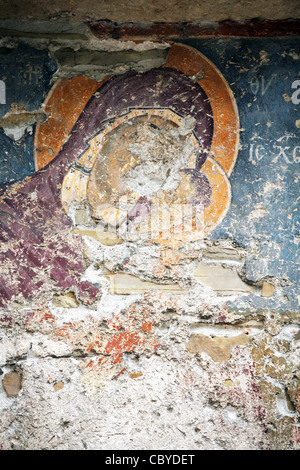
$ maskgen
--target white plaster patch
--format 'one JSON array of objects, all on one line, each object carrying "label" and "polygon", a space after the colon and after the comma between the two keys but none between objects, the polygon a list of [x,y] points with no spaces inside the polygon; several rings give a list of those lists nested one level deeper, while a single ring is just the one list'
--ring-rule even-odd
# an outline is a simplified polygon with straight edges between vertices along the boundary
[{"label": "white plaster patch", "polygon": [[131,304],[141,299],[142,301],[143,295],[116,295],[104,293],[101,299],[98,303],[97,310],[103,319],[110,319],[123,310],[127,310]]},{"label": "white plaster patch", "polygon": [[284,325],[280,332],[277,336],[278,339],[283,339],[288,341],[292,341],[300,330],[300,329],[299,325],[295,324]]},{"label": "white plaster patch", "polygon": [[158,49],[165,49],[170,48],[170,44],[163,41],[155,42],[147,40],[138,43],[129,40],[125,41],[114,39],[98,39],[91,37],[89,41],[89,45],[90,49],[111,52],[122,51],[127,50],[140,51],[138,52],[153,50]]},{"label": "white plaster patch", "polygon": [[258,327],[249,326],[245,324],[241,326],[223,325],[206,325],[194,323],[190,327],[192,333],[196,333],[205,335],[211,337],[211,338],[216,337],[231,337],[238,336],[244,333],[251,336],[261,333],[263,328],[263,324]]}]

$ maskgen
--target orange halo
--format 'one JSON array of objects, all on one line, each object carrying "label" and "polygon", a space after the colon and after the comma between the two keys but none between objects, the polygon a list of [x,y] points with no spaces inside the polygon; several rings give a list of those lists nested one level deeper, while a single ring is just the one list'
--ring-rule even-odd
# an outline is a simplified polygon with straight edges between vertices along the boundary
[{"label": "orange halo", "polygon": [[[170,49],[166,61],[162,66],[176,69],[195,79],[207,94],[212,108],[214,120],[214,133],[211,148],[211,152],[215,160],[222,166],[226,173],[230,175],[235,163],[238,151],[239,137],[239,118],[234,96],[227,82],[214,64],[195,48],[181,44],[173,44]],[[57,81],[50,91],[43,105],[45,111],[49,117],[44,123],[37,123],[34,140],[34,153],[35,169],[39,170],[52,161],[68,138],[75,123],[92,95],[109,77],[100,82],[84,76],[76,76],[71,79],[62,78]]]},{"label": "orange halo", "polygon": [[[201,170],[209,180],[212,188],[212,197],[211,204],[204,211],[206,233],[210,232],[223,218],[227,212],[230,205],[231,194],[228,177],[232,171],[237,157],[239,141],[239,118],[234,96],[226,80],[214,64],[199,51],[187,45],[176,43],[171,46],[166,60],[163,67],[173,68],[182,72],[199,83],[208,97],[212,110],[214,122],[214,132],[209,157]],[[59,79],[50,91],[44,103],[44,109],[49,117],[46,122],[37,124],[34,141],[34,157],[36,170],[40,169],[52,161],[68,138],[76,122],[91,96],[110,77],[106,77],[102,82],[83,76],[77,76],[70,79]]]},{"label": "orange halo", "polygon": [[63,78],[58,79],[50,91],[43,105],[44,110],[48,115],[48,119],[44,122],[37,122],[34,139],[34,155],[35,171],[40,170],[53,160],[69,137],[72,129],[74,125],[93,93],[98,89],[101,84],[96,80],[83,76],[77,76],[70,79]]},{"label": "orange halo", "polygon": [[173,68],[184,73],[199,83],[207,95],[212,109],[214,122],[214,132],[210,152],[215,160],[219,163],[229,176],[235,163],[237,157],[239,141],[239,118],[237,108],[233,94],[227,82],[221,73],[213,63],[200,52],[192,47],[181,44],[173,44],[170,50],[166,61],[162,66]]}]

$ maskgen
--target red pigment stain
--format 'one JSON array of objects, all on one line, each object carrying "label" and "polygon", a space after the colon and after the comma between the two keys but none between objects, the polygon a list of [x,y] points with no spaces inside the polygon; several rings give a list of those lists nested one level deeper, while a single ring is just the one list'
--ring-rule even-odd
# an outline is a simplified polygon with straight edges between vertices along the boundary
[{"label": "red pigment stain", "polygon": [[86,350],[86,352],[91,352],[93,350],[97,351],[98,350],[101,348],[101,344],[102,344],[99,340],[95,340]]},{"label": "red pigment stain", "polygon": [[71,334],[70,330],[72,329],[76,329],[78,326],[78,324],[69,322],[68,325],[65,326],[56,330],[56,335],[59,336],[70,338],[70,334]]},{"label": "red pigment stain", "polygon": [[151,332],[152,327],[152,323],[150,322],[144,322],[141,327],[142,330],[146,332]]},{"label": "red pigment stain", "polygon": [[112,327],[118,330],[122,328],[122,324],[119,319],[119,317],[117,314],[113,319],[113,320],[107,322],[112,325]]},{"label": "red pigment stain", "polygon": [[122,373],[126,371],[126,368],[124,368],[115,376],[118,377],[122,374]]},{"label": "red pigment stain", "polygon": [[46,310],[42,310],[40,311],[35,313],[31,319],[32,320],[34,320],[36,318],[41,323],[44,321],[49,321],[52,323],[54,322],[55,318],[55,316],[48,311]]},{"label": "red pigment stain", "polygon": [[108,341],[105,348],[105,353],[113,355],[113,363],[117,363],[121,362],[121,357],[124,352],[128,352],[132,350],[136,346],[141,345],[145,343],[145,339],[135,332],[126,331],[121,333],[114,335]]},{"label": "red pigment stain", "polygon": [[55,318],[55,316],[51,314],[46,312],[44,315],[43,319],[39,321],[48,320],[50,320],[52,324],[54,322]]},{"label": "red pigment stain", "polygon": [[295,429],[295,436],[296,444],[299,444],[300,442],[300,428],[296,426]]}]

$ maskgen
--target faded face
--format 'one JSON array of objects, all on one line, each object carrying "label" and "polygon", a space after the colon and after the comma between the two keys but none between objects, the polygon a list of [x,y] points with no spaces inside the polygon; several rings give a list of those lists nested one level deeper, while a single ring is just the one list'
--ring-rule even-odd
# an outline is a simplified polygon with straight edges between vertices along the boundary
[{"label": "faded face", "polygon": [[157,116],[147,115],[133,118],[118,127],[108,135],[104,142],[101,152],[93,168],[88,187],[88,198],[94,217],[99,217],[100,213],[99,208],[117,205],[121,196],[130,195],[137,201],[141,196],[151,200],[178,190],[182,178],[187,179],[181,170],[187,166],[190,156],[195,149],[192,133],[193,122],[186,122],[180,127],[171,121]]}]

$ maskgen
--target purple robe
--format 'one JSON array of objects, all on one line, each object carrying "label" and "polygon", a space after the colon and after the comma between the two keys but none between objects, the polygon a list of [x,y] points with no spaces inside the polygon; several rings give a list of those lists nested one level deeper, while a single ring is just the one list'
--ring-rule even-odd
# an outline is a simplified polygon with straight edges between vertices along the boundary
[{"label": "purple robe", "polygon": [[53,292],[75,291],[79,299],[89,303],[99,294],[99,286],[80,281],[81,276],[87,266],[83,253],[83,243],[81,237],[70,233],[72,222],[62,208],[61,199],[61,188],[63,180],[71,164],[87,149],[89,140],[100,131],[103,121],[122,114],[131,108],[158,107],[169,108],[183,116],[193,116],[196,121],[195,134],[204,151],[199,152],[197,163],[193,176],[200,198],[208,203],[210,194],[209,185],[201,171],[211,144],[213,132],[213,120],[211,107],[205,93],[198,83],[193,81],[182,73],[169,68],[157,68],[144,73],[130,72],[123,75],[113,77],[94,93],[74,126],[69,138],[53,161],[44,168],[25,180],[14,185],[0,185],[0,307],[5,307],[13,300],[31,299],[41,294],[52,296]]}]

